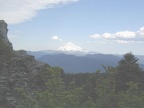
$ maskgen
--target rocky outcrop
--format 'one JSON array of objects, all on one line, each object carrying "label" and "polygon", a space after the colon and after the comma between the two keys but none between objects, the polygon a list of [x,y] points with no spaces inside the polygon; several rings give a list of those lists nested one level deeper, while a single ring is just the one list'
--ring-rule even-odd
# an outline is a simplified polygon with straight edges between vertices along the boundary
[{"label": "rocky outcrop", "polygon": [[5,20],[0,20],[0,37],[5,44],[7,46],[11,49],[12,49],[12,45],[9,41],[7,35],[8,32],[7,25],[4,21]]},{"label": "rocky outcrop", "polygon": [[34,91],[43,89],[45,85],[44,82],[44,76],[43,79],[41,77],[43,72],[48,72],[49,66],[41,62],[35,60],[35,59],[33,56],[27,55],[26,51],[22,50],[18,51],[14,51],[12,45],[9,41],[7,37],[7,31],[8,33],[7,24],[2,20],[0,20],[0,108],[24,108],[21,102],[23,100],[21,96],[19,95],[18,94],[20,90],[24,90],[25,91],[32,97]]}]

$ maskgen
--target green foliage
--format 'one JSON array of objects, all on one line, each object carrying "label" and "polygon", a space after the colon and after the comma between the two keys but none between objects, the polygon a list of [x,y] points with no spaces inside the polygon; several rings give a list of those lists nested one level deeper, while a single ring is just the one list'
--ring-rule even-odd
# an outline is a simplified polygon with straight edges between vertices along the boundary
[{"label": "green foliage", "polygon": [[55,66],[57,67],[52,67],[53,71],[59,74],[64,74],[64,72],[62,68]]},{"label": "green foliage", "polygon": [[123,57],[123,58],[119,63],[118,67],[117,67],[119,71],[121,71],[122,73],[122,71],[126,73],[126,72],[129,73],[130,72],[132,74],[136,73],[142,70],[139,68],[138,60],[140,60],[136,57],[130,52],[130,53],[125,54]]},{"label": "green foliage", "polygon": [[[139,76],[135,75],[140,73],[141,69],[139,67],[137,62],[138,60],[132,53],[124,54],[124,58],[120,61],[118,66],[117,67],[113,67],[109,66],[107,67],[103,66],[104,70],[104,72],[98,71],[95,72],[97,73],[89,73],[69,74],[65,74],[61,68],[59,67],[50,67],[42,71],[41,75],[39,75],[40,81],[44,82],[45,89],[35,92],[35,97],[34,99],[28,96],[27,97],[28,93],[21,92],[21,93],[24,98],[23,102],[25,103],[26,108],[30,108],[29,107],[33,108],[33,105],[38,108],[143,108],[144,104],[144,91],[140,88],[140,84],[144,82],[138,82]],[[128,88],[124,88],[118,89],[121,87],[125,87],[120,85],[122,84],[126,86]],[[117,78],[120,77],[121,79]]]},{"label": "green foliage", "polygon": [[37,101],[39,102],[39,106],[41,106],[43,108],[65,108],[69,107],[70,108],[71,105],[72,108],[76,108],[79,104],[80,106],[79,101],[79,99],[82,92],[82,88],[77,88],[73,90],[66,90],[66,89],[63,82],[62,82],[60,78],[55,77],[55,78],[50,79],[47,83],[47,87],[48,87],[45,91],[41,92],[40,91],[37,95]]},{"label": "green foliage", "polygon": [[131,52],[129,53],[128,53],[124,55],[122,60],[120,60],[119,65],[117,67],[117,84],[118,90],[124,90],[125,88],[125,91],[128,87],[126,83],[131,81],[138,82],[139,82],[139,81],[141,78],[141,69],[139,68],[138,59],[139,58],[135,57]]},{"label": "green foliage", "polygon": [[132,82],[127,83],[128,87],[129,86],[128,90],[124,92],[121,92],[117,95],[119,96],[118,107],[121,108],[143,108],[144,104],[144,92],[140,92],[138,86],[138,84],[131,81]]},{"label": "green foliage", "polygon": [[99,80],[95,83],[97,83],[96,92],[97,96],[96,103],[96,108],[112,108],[116,106],[117,99],[116,96],[117,98],[116,93],[116,84],[114,76],[113,78],[115,71],[114,73],[114,68],[110,67],[104,67],[107,76],[103,76],[105,75],[99,77]]},{"label": "green foliage", "polygon": [[27,91],[21,88],[16,88],[15,91],[16,95],[17,93],[17,98],[19,98],[18,103],[21,105],[18,107],[23,108],[38,108],[38,107],[35,100],[33,99],[35,98],[33,98],[26,92]]}]

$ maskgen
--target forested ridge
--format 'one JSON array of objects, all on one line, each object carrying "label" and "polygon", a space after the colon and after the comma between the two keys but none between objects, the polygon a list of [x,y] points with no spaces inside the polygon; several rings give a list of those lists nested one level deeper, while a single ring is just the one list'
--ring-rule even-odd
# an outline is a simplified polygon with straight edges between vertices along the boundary
[{"label": "forested ridge", "polygon": [[23,97],[23,101],[22,102],[26,108],[143,108],[144,104],[144,85],[143,83],[144,79],[144,75],[143,70],[139,68],[138,59],[131,52],[124,55],[123,54],[123,59],[119,61],[118,66],[114,67],[109,66],[107,67],[103,66],[104,70],[104,71],[97,70],[95,73],[87,73],[69,74],[65,74],[61,68],[59,67],[52,67],[49,71],[49,73],[41,73],[40,77],[45,77],[43,78],[48,80],[46,81],[41,82],[47,86],[42,90],[38,91],[35,92],[35,97],[31,98],[29,96],[26,92],[22,90],[18,90],[19,95]]}]

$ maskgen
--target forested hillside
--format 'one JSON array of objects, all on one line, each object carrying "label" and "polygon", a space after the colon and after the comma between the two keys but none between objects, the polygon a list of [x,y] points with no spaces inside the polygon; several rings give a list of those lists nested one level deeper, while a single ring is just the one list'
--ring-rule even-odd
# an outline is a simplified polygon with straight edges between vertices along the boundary
[{"label": "forested hillside", "polygon": [[[108,67],[103,66],[104,70],[105,71],[101,72],[98,70],[94,73],[84,73],[70,74],[66,74],[61,71],[56,70],[54,70],[58,72],[54,74],[50,77],[49,78],[47,83],[46,81],[47,88],[41,91],[37,92],[36,93],[36,97],[32,102],[36,103],[40,108],[143,108],[144,104],[144,85],[143,83],[144,79],[144,75],[143,71],[139,68],[138,59],[131,53],[126,53],[115,68],[110,66]],[[27,106],[27,108],[32,108],[32,106],[30,107]],[[29,105],[30,103],[31,102],[26,103]],[[55,68],[53,69],[59,69],[57,68],[59,67]]]}]

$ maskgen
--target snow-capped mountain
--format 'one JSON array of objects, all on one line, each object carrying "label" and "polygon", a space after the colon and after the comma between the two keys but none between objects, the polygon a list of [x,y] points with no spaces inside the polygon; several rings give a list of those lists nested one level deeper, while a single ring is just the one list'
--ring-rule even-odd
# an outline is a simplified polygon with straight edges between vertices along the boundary
[{"label": "snow-capped mountain", "polygon": [[60,47],[55,50],[64,51],[82,51],[84,50],[80,47],[71,42],[69,42],[63,46]]},{"label": "snow-capped mountain", "polygon": [[27,51],[28,54],[33,55],[37,58],[38,58],[47,54],[53,55],[60,54],[74,55],[79,56],[84,56],[88,54],[100,54],[94,51],[83,50],[80,46],[78,46],[71,42],[69,42],[64,45],[56,49],[41,50],[39,51]]}]

